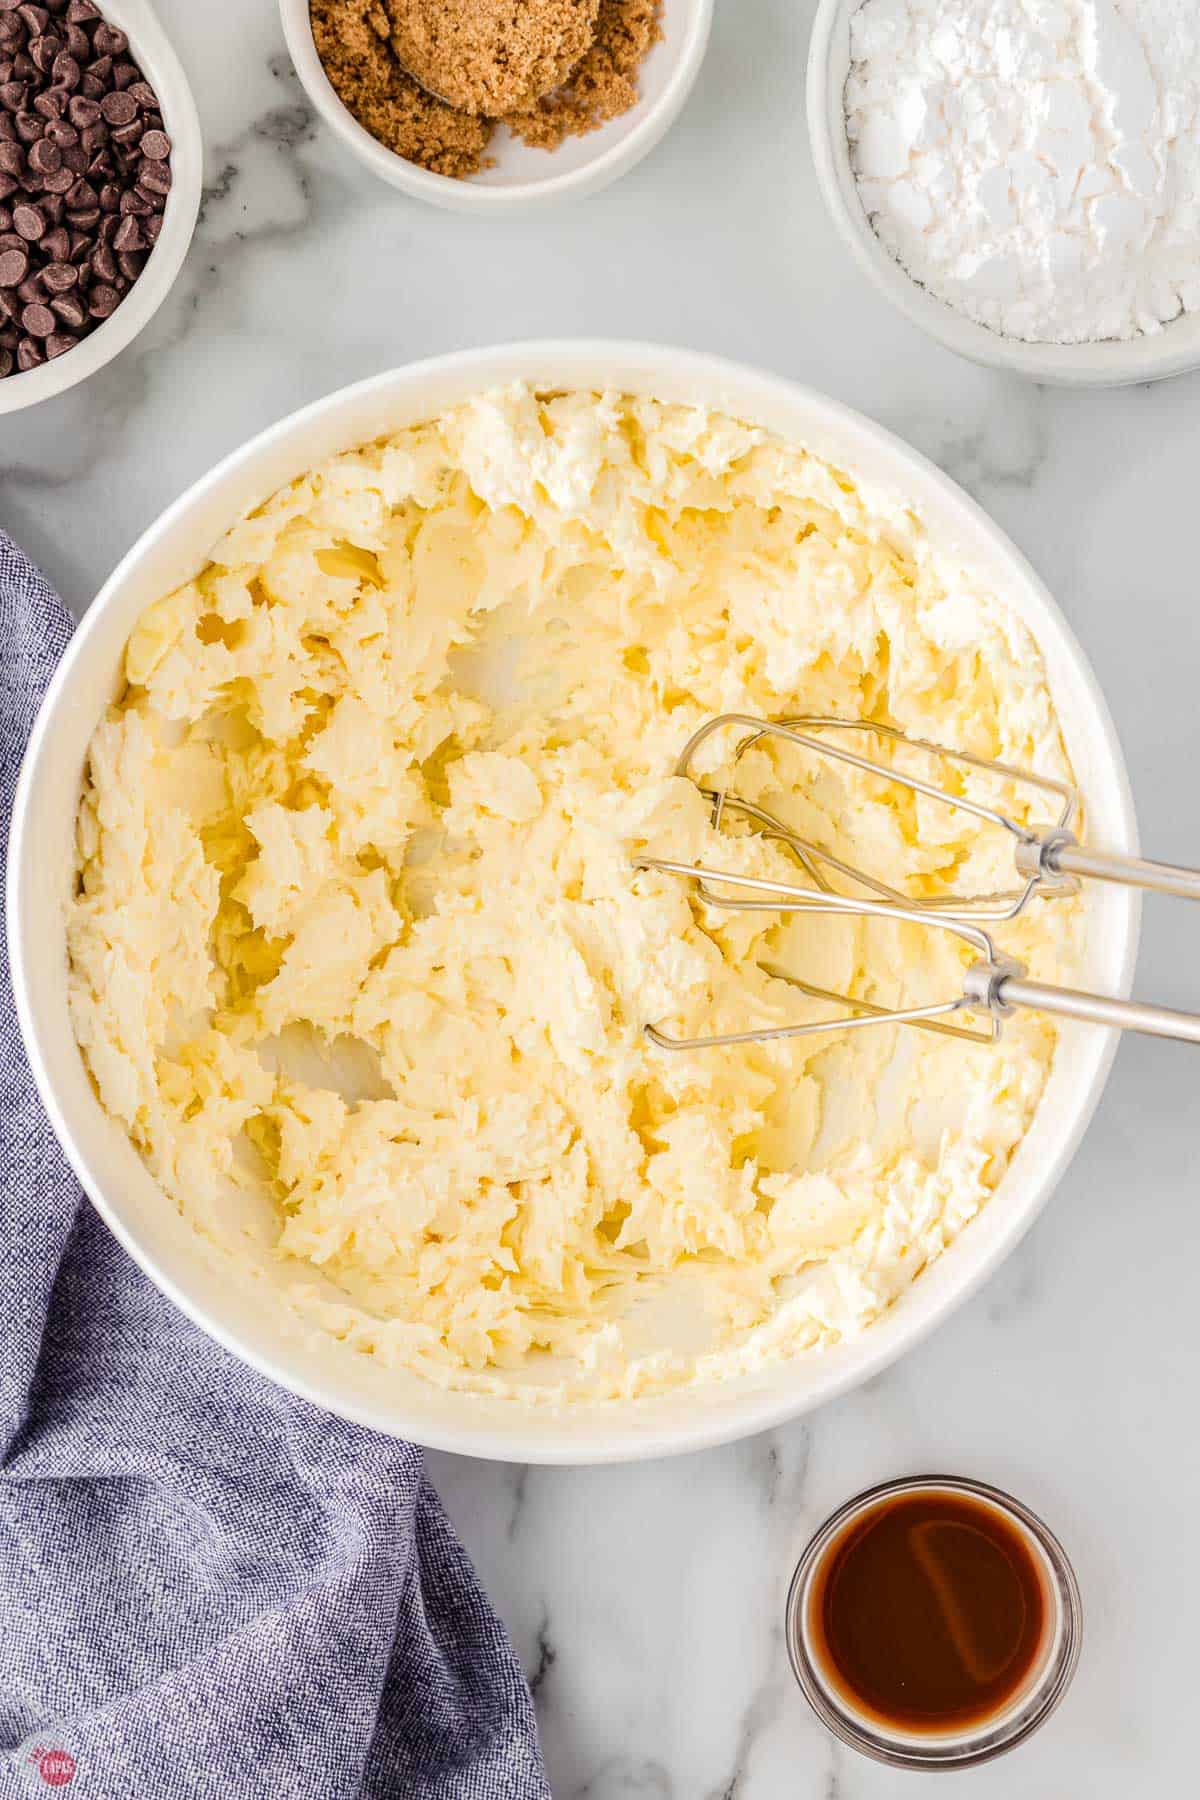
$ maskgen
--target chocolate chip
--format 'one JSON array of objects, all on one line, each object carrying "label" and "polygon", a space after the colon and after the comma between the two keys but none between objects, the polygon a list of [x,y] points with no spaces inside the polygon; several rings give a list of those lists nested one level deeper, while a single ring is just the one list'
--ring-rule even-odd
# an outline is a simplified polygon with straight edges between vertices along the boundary
[{"label": "chocolate chip", "polygon": [[50,335],[45,343],[46,354],[49,359],[53,359],[63,354],[77,345],[80,340],[78,336],[71,332],[55,332]]},{"label": "chocolate chip", "polygon": [[87,310],[77,293],[67,292],[51,299],[50,308],[54,315],[71,330],[82,328],[87,320]]},{"label": "chocolate chip", "polygon": [[100,22],[93,35],[93,47],[98,55],[114,57],[123,56],[128,47],[128,39],[123,31],[105,22]]},{"label": "chocolate chip", "polygon": [[48,32],[30,43],[29,54],[37,70],[42,73],[49,73],[57,56],[65,50],[64,40]]},{"label": "chocolate chip", "polygon": [[25,204],[13,208],[13,219],[14,229],[19,236],[28,242],[38,242],[46,231],[46,216],[38,205]]},{"label": "chocolate chip", "polygon": [[51,71],[54,83],[72,92],[79,88],[82,74],[81,66],[77,59],[64,50],[55,58]]},{"label": "chocolate chip", "polygon": [[17,351],[17,367],[20,372],[27,372],[44,363],[45,355],[43,348],[35,339],[26,336],[21,339]]},{"label": "chocolate chip", "polygon": [[55,316],[49,307],[38,301],[24,307],[21,316],[21,327],[32,337],[45,339],[56,329]]},{"label": "chocolate chip", "polygon": [[110,126],[123,126],[132,122],[137,116],[137,103],[128,92],[108,92],[100,102],[102,116]]},{"label": "chocolate chip", "polygon": [[72,124],[82,130],[95,124],[101,116],[99,103],[81,94],[73,94],[68,101],[68,116]]},{"label": "chocolate chip", "polygon": [[73,265],[65,261],[58,261],[45,266],[41,272],[41,278],[47,290],[53,295],[59,295],[78,285],[78,272]]},{"label": "chocolate chip", "polygon": [[10,249],[0,253],[0,288],[14,288],[25,279],[29,266],[29,256],[25,250]]},{"label": "chocolate chip", "polygon": [[137,218],[131,215],[124,215],[121,219],[113,240],[113,247],[117,252],[137,250],[144,246],[144,239],[141,227]]},{"label": "chocolate chip", "polygon": [[32,103],[32,110],[45,121],[60,119],[65,115],[70,97],[69,91],[65,86],[54,85],[35,97]]},{"label": "chocolate chip", "polygon": [[31,147],[28,153],[28,165],[30,170],[42,176],[51,175],[62,168],[62,150],[48,138],[44,137]]},{"label": "chocolate chip", "polygon": [[92,288],[89,304],[89,312],[93,318],[104,319],[110,316],[116,309],[120,302],[120,295],[114,284],[98,283]]},{"label": "chocolate chip", "polygon": [[150,161],[142,163],[138,171],[137,184],[139,191],[145,192],[164,197],[170,190],[172,184],[170,172],[161,162]]},{"label": "chocolate chip", "polygon": [[143,157],[156,162],[166,161],[170,153],[170,141],[164,132],[156,130],[147,130],[142,137],[140,147]]}]

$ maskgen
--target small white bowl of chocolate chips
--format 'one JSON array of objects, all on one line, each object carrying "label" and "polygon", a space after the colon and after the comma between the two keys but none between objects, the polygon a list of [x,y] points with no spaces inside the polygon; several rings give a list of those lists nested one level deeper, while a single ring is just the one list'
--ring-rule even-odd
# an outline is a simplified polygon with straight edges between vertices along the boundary
[{"label": "small white bowl of chocolate chips", "polygon": [[684,105],[701,67],[711,30],[713,0],[279,0],[289,50],[301,81],[321,117],[359,160],[386,183],[437,205],[464,212],[493,212],[596,191],[627,171],[660,141]]},{"label": "small white bowl of chocolate chips", "polygon": [[131,342],[158,309],[180,270],[194,231],[201,196],[202,144],[195,105],[184,72],[146,0],[0,0],[0,414],[15,412],[68,390],[107,363]]}]

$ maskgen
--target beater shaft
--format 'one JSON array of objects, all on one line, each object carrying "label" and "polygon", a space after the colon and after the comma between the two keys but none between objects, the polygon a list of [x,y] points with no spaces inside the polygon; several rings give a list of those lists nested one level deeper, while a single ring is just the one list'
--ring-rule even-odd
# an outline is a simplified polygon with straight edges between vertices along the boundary
[{"label": "beater shaft", "polygon": [[1101,1026],[1134,1031],[1140,1034],[1200,1044],[1200,1017],[1171,1008],[1097,995],[1070,988],[1055,986],[1017,976],[1001,979],[995,992],[1003,1008],[1020,1007]]},{"label": "beater shaft", "polygon": [[1118,885],[1132,886],[1180,898],[1200,899],[1200,871],[1190,868],[1095,851],[1075,843],[1065,842],[1059,848],[1053,849],[1047,860],[1051,871]]}]

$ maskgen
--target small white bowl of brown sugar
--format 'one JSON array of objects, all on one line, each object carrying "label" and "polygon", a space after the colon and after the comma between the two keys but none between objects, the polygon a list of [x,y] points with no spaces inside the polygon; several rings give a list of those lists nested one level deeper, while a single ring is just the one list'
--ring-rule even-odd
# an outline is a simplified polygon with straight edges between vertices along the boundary
[{"label": "small white bowl of brown sugar", "polygon": [[659,142],[681,110],[698,75],[710,34],[714,0],[279,0],[289,50],[302,84],[323,119],[363,164],[388,183],[434,204],[468,212],[485,212],[595,191],[629,170]]}]

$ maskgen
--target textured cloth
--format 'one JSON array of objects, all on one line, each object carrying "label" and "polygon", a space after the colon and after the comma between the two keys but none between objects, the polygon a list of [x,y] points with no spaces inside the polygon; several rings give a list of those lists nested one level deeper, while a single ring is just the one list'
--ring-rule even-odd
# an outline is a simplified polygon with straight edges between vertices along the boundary
[{"label": "textured cloth", "polygon": [[[63,1789],[82,1800],[382,1800],[520,1800],[547,1795],[528,1689],[508,1643],[424,1475],[420,1450],[346,1424],[266,1383],[197,1330],[143,1277],[82,1197],[42,1113],[15,1023],[6,954],[0,996],[0,1797]],[[72,629],[61,602],[0,531],[0,795],[5,848],[18,765],[37,705]]]}]

